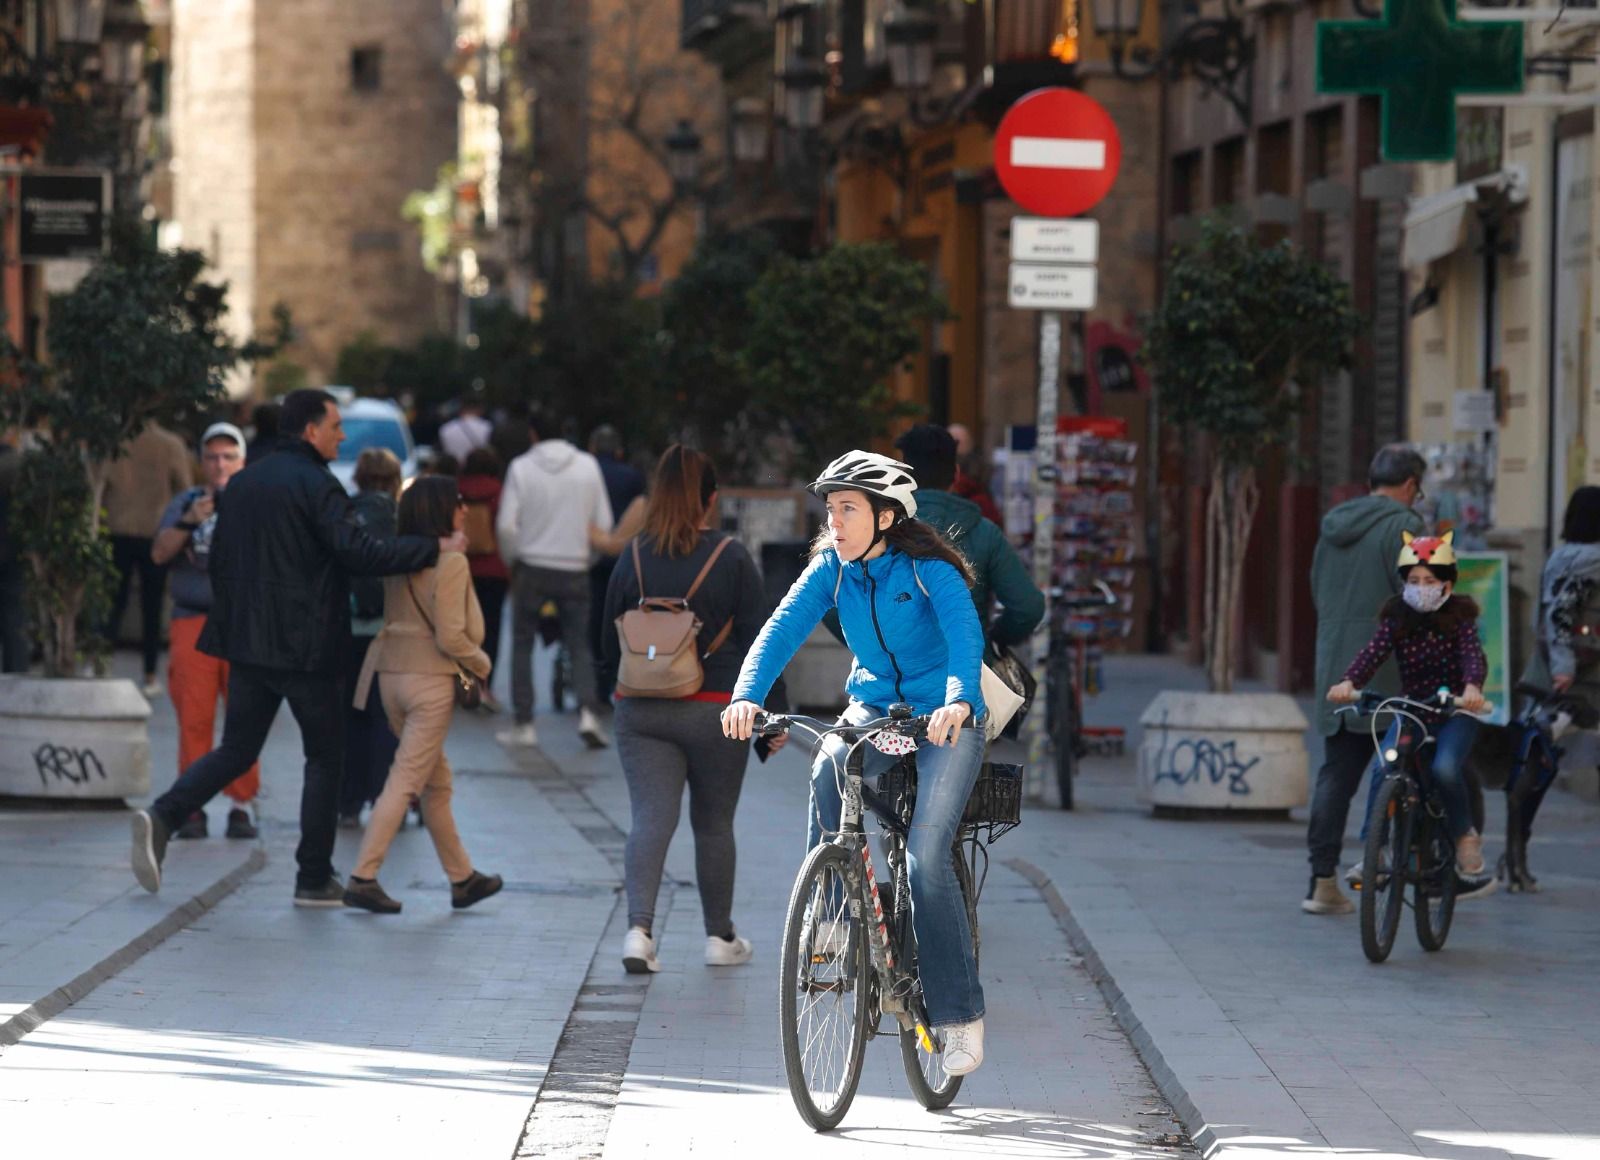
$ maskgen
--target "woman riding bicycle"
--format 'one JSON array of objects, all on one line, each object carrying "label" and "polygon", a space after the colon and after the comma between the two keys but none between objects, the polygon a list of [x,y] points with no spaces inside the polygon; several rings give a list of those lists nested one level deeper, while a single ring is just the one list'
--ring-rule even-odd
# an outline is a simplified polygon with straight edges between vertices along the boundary
[{"label": "woman riding bicycle", "polygon": [[[744,661],[731,704],[722,717],[724,734],[744,741],[751,735],[755,716],[773,683],[827,611],[835,607],[854,660],[845,688],[851,699],[842,720],[858,724],[884,716],[890,704],[903,703],[931,720],[918,749],[918,793],[908,840],[908,860],[919,971],[931,1025],[942,1032],[945,1071],[965,1075],[982,1063],[984,999],[972,947],[972,934],[951,854],[957,830],[982,762],[986,708],[979,692],[983,635],[969,590],[972,577],[966,561],[932,527],[916,519],[915,479],[907,465],[880,454],[852,450],[830,464],[809,487],[827,502],[828,522],[811,546],[809,565],[764,626]],[[819,751],[812,768],[808,850],[839,828],[842,805],[839,784],[849,746],[832,738]],[[893,760],[868,747],[863,772],[874,773]]]},{"label": "woman riding bicycle", "polygon": [[[1432,774],[1442,796],[1456,850],[1458,874],[1471,880],[1484,875],[1481,834],[1473,827],[1471,805],[1464,767],[1478,733],[1479,721],[1471,715],[1486,708],[1481,689],[1488,669],[1477,626],[1478,606],[1471,598],[1452,593],[1457,574],[1452,532],[1439,537],[1414,537],[1405,532],[1397,566],[1405,586],[1401,595],[1389,599],[1381,610],[1378,632],[1348,667],[1344,680],[1327,691],[1330,702],[1354,702],[1359,688],[1369,682],[1392,651],[1396,655],[1404,697],[1419,702],[1433,701],[1443,687],[1459,698],[1464,714],[1451,715],[1436,727]],[[1470,882],[1458,898],[1492,890],[1492,877],[1486,883]],[[1368,802],[1368,817],[1381,779],[1374,776]],[[1393,744],[1399,725],[1392,725],[1386,747]]]}]

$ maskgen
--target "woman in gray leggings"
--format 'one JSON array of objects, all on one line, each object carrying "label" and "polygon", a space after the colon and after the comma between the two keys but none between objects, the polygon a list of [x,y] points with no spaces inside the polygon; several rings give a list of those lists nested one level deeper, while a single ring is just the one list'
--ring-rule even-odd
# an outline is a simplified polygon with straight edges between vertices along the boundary
[{"label": "woman in gray leggings", "polygon": [[696,853],[696,870],[706,932],[705,961],[712,966],[739,965],[752,958],[752,943],[735,932],[731,914],[735,866],[733,823],[748,756],[748,745],[723,738],[718,715],[727,705],[744,656],[765,621],[766,608],[761,578],[744,546],[715,530],[716,473],[706,456],[676,444],[664,453],[656,468],[643,531],[637,538],[637,565],[631,544],[622,549],[608,586],[604,617],[603,652],[610,667],[621,663],[621,647],[614,621],[644,598],[685,598],[701,625],[696,645],[705,674],[699,693],[673,699],[628,696],[619,683],[614,735],[629,790],[632,820],[624,859],[630,928],[624,940],[623,964],[631,974],[660,970],[654,929],[655,907],[667,851],[677,825],[684,789],[688,787]]}]

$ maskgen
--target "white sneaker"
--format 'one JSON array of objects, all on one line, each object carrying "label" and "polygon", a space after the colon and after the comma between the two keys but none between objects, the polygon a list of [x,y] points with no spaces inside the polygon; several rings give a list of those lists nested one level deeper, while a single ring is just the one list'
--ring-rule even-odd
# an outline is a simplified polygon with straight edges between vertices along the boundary
[{"label": "white sneaker", "polygon": [[660,965],[655,952],[656,948],[655,939],[642,928],[633,927],[628,930],[624,940],[622,960],[625,970],[631,974],[639,974],[659,972]]},{"label": "white sneaker", "polygon": [[1467,878],[1474,878],[1484,875],[1486,866],[1482,851],[1483,841],[1475,829],[1470,831],[1461,837],[1456,844],[1456,867],[1461,876]]},{"label": "white sneaker", "polygon": [[753,955],[753,945],[750,940],[736,934],[734,938],[730,941],[717,936],[708,936],[706,940],[705,961],[708,966],[728,966],[741,965],[750,961]]},{"label": "white sneaker", "polygon": [[152,676],[145,681],[141,687],[141,693],[148,700],[153,699],[163,694],[163,686],[159,679]]},{"label": "white sneaker", "polygon": [[589,748],[596,749],[607,747],[610,741],[598,720],[590,709],[580,708],[578,732]]},{"label": "white sneaker", "polygon": [[538,745],[537,735],[535,727],[532,722],[497,732],[495,736],[496,741],[507,747],[519,747],[532,748]]},{"label": "white sneaker", "polygon": [[943,1058],[945,1071],[951,1076],[964,1076],[974,1071],[982,1064],[984,1057],[984,1025],[982,1018],[970,1022],[954,1025],[940,1030],[944,1039]]}]

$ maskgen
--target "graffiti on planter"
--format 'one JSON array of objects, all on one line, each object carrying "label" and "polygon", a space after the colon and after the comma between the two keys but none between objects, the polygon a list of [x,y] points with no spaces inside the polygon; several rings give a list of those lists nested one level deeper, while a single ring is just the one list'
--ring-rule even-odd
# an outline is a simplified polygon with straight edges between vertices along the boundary
[{"label": "graffiti on planter", "polygon": [[1168,733],[1163,729],[1163,741],[1158,757],[1154,782],[1166,780],[1182,786],[1197,782],[1204,776],[1213,787],[1226,781],[1229,793],[1244,796],[1252,793],[1246,774],[1262,760],[1258,756],[1244,763],[1237,757],[1235,741],[1228,741],[1218,745],[1205,738],[1184,739],[1169,749],[1166,740]]},{"label": "graffiti on planter", "polygon": [[33,753],[36,769],[45,787],[50,788],[52,778],[75,785],[87,784],[97,776],[101,780],[106,780],[106,773],[100,760],[92,749],[80,749],[43,743]]}]

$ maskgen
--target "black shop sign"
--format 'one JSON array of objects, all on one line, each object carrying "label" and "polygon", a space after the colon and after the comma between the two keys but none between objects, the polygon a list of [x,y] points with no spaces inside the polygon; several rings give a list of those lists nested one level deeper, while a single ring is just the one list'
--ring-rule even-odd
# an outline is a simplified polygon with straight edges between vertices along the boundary
[{"label": "black shop sign", "polygon": [[62,259],[94,259],[104,254],[107,238],[106,228],[109,209],[109,183],[103,171],[71,172],[25,172],[19,175],[20,240],[19,257],[22,262],[39,262]]}]

